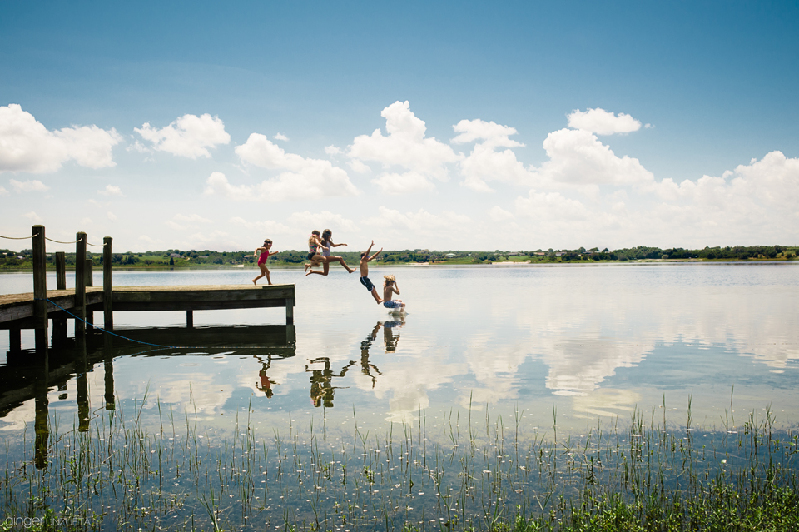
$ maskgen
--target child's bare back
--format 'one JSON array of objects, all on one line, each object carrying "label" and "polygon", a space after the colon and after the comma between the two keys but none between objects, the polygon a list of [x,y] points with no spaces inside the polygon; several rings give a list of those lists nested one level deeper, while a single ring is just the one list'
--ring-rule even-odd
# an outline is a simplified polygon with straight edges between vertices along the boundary
[{"label": "child's bare back", "polygon": [[393,294],[400,294],[394,275],[384,276],[385,280],[384,289],[384,307],[389,308],[393,308],[401,310],[404,310],[405,304],[400,300],[392,300]]}]

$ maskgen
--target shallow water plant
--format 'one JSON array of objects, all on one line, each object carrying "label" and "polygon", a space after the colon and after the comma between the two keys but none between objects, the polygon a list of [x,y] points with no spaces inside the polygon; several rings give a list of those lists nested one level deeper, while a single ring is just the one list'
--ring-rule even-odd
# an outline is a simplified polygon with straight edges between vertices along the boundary
[{"label": "shallow water plant", "polygon": [[3,515],[40,520],[41,530],[61,530],[67,519],[79,530],[251,530],[545,530],[738,530],[788,529],[799,523],[797,492],[797,433],[774,430],[774,415],[768,408],[761,417],[754,411],[739,429],[706,430],[694,424],[689,399],[685,425],[674,428],[648,421],[637,408],[626,422],[618,420],[605,430],[599,422],[585,434],[558,437],[555,409],[551,437],[525,425],[523,414],[515,410],[513,431],[486,406],[482,428],[467,411],[469,445],[460,444],[461,414],[450,409],[430,432],[424,411],[415,423],[366,429],[353,410],[352,433],[330,431],[323,419],[320,433],[311,416],[304,431],[291,422],[286,436],[276,428],[268,436],[253,425],[251,403],[246,416],[236,416],[227,432],[198,426],[186,413],[179,429],[171,408],[165,416],[160,400],[156,400],[158,425],[145,427],[142,414],[146,397],[128,409],[104,411],[83,431],[77,422],[67,430],[59,430],[57,417],[51,417],[44,449],[29,450],[30,438],[7,443],[7,470],[0,480]]}]

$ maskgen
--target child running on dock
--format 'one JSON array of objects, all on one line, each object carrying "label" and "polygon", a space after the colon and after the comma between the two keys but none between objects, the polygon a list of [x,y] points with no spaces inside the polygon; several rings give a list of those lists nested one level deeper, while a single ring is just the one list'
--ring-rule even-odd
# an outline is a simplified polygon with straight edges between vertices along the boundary
[{"label": "child running on dock", "polygon": [[360,282],[365,288],[371,292],[377,304],[379,304],[383,301],[379,296],[375,287],[370,280],[368,276],[368,262],[373,260],[382,252],[383,248],[381,246],[381,249],[373,255],[368,255],[374,245],[374,241],[372,240],[370,245],[366,251],[361,253],[360,258]]},{"label": "child running on dock", "polygon": [[252,280],[255,285],[257,285],[257,280],[263,277],[266,277],[269,285],[272,285],[269,270],[266,266],[267,259],[271,255],[279,253],[271,251],[272,242],[269,238],[264,241],[264,245],[255,249],[254,256],[256,256],[260,253],[257,264],[260,267],[261,273]]},{"label": "child running on dock", "polygon": [[394,275],[384,275],[385,282],[384,287],[384,308],[396,309],[402,312],[405,310],[405,304],[400,300],[392,300],[392,296],[395,292],[398,296],[400,293]]}]

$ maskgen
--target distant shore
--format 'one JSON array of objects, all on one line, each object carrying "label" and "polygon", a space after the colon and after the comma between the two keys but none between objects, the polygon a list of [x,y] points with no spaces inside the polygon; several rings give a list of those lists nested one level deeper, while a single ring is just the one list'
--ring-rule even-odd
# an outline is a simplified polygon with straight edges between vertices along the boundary
[{"label": "distant shore", "polygon": [[[383,251],[372,266],[451,266],[528,264],[532,265],[661,262],[779,262],[796,261],[799,254],[799,246],[776,246],[745,246],[707,247],[697,250],[678,248],[665,249],[643,246],[613,250],[593,248],[588,250],[582,247],[575,250],[497,251],[441,251],[422,249],[394,251]],[[112,262],[114,270],[209,270],[243,268],[257,269],[256,258],[251,251],[196,251],[165,250],[159,251],[112,253]],[[26,271],[32,269],[32,256],[30,250],[12,251],[0,249],[0,271]],[[300,268],[307,262],[307,251],[287,250],[270,257],[269,268]],[[360,258],[359,252],[336,250],[336,254],[342,257],[348,264],[357,265]],[[102,266],[103,254],[88,252],[87,258],[93,260],[93,267]],[[65,254],[67,269],[75,269],[75,256],[74,252]],[[55,254],[47,254],[47,269],[55,269]]]}]

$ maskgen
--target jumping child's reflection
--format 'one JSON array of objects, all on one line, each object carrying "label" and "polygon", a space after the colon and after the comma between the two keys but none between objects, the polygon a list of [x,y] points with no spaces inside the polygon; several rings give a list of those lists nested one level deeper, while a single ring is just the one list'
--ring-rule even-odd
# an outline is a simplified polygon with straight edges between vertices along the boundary
[{"label": "jumping child's reflection", "polygon": [[310,378],[311,385],[310,392],[311,403],[316,407],[322,406],[323,403],[325,407],[333,407],[333,400],[336,389],[347,387],[336,387],[332,386],[332,379],[335,377],[343,377],[351,365],[345,366],[338,374],[334,374],[330,367],[330,360],[326,357],[321,357],[310,360],[310,364],[321,362],[324,363],[324,370],[313,369],[309,369],[309,365],[305,365],[305,370],[313,372]]},{"label": "jumping child's reflection", "polygon": [[[364,341],[361,342],[361,356],[360,358],[361,370],[364,375],[371,377],[373,390],[375,387],[376,377],[371,372],[373,369],[377,374],[382,375],[379,369],[373,364],[369,364],[369,350],[373,342],[376,340],[377,334],[383,323],[378,321],[374,328]],[[356,362],[351,361],[351,365]]]},{"label": "jumping child's reflection", "polygon": [[253,356],[260,361],[262,365],[260,372],[259,370],[260,384],[256,382],[256,388],[259,390],[264,392],[267,398],[271,398],[273,395],[272,385],[276,385],[280,384],[273,380],[267,375],[267,371],[270,369],[271,363],[271,355],[267,355],[267,361],[265,362],[257,355]]},{"label": "jumping child's reflection", "polygon": [[405,322],[404,317],[401,317],[400,320],[396,320],[383,322],[385,349],[387,353],[391,353],[395,352],[399,338],[399,334],[395,332],[395,328],[400,328],[404,326]]}]

